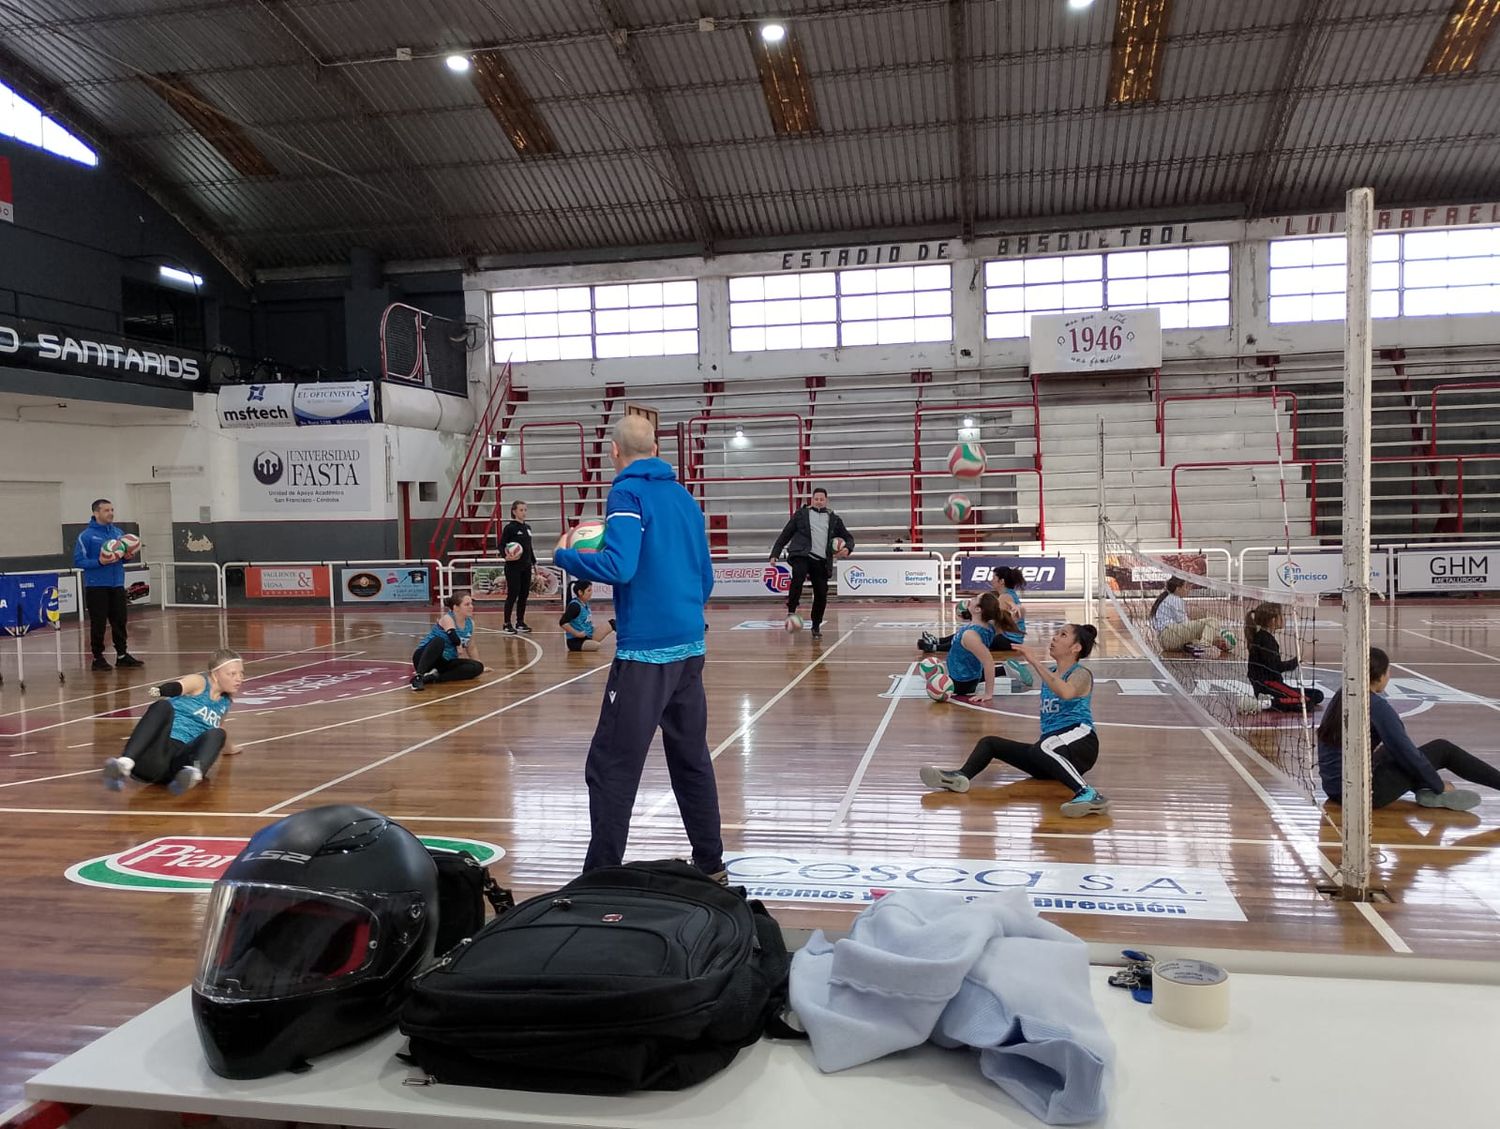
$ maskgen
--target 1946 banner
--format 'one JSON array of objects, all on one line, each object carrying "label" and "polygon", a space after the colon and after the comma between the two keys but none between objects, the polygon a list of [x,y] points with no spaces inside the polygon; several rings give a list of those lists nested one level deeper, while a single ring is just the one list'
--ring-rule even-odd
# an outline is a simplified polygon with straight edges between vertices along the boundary
[{"label": "1946 banner", "polygon": [[1142,309],[1092,311],[1054,315],[1033,314],[1030,325],[1030,351],[1032,371],[1037,373],[1094,372],[1158,368],[1162,362],[1162,336],[1160,310],[1154,306]]}]

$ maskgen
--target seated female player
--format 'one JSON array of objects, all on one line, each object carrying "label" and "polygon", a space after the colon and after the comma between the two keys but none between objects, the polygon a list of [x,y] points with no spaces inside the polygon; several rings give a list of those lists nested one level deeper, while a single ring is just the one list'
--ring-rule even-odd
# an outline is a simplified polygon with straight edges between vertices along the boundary
[{"label": "seated female player", "polygon": [[412,656],[414,671],[410,684],[413,691],[421,691],[429,682],[450,682],[476,679],[483,672],[484,666],[479,660],[474,640],[473,599],[468,591],[456,591],[444,599],[446,611],[431,628],[428,635]]},{"label": "seated female player", "polygon": [[610,619],[600,634],[593,622],[589,603],[592,593],[592,581],[578,580],[572,584],[572,596],[559,619],[559,625],[564,629],[567,649],[571,652],[589,652],[598,651],[602,642],[614,632],[614,620]]}]

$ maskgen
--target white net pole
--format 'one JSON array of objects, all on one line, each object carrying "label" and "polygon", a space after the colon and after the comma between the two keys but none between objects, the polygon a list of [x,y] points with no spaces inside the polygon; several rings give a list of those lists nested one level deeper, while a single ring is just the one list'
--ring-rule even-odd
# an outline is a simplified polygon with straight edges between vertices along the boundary
[{"label": "white net pole", "polygon": [[1343,560],[1342,612],[1343,676],[1342,715],[1343,765],[1342,843],[1342,897],[1362,902],[1370,898],[1371,864],[1371,764],[1369,706],[1369,663],[1371,388],[1372,377],[1370,268],[1374,203],[1372,189],[1360,188],[1347,193],[1347,306],[1344,345],[1345,375],[1343,410],[1344,469],[1342,514]]},{"label": "white net pole", "polygon": [[1105,429],[1103,417],[1098,417],[1097,507],[1098,511],[1098,522],[1096,552],[1095,594],[1098,605],[1093,609],[1094,621],[1101,631],[1106,620],[1107,607],[1106,558],[1106,534],[1107,516],[1105,506],[1106,495],[1105,462]]}]

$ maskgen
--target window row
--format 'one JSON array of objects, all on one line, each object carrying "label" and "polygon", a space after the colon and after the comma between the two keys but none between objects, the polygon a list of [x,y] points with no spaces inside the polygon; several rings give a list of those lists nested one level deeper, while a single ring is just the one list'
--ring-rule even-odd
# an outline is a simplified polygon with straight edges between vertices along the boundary
[{"label": "window row", "polygon": [[697,282],[671,281],[495,291],[490,295],[491,325],[495,358],[517,362],[603,359],[696,354],[699,350]]},{"label": "window row", "polygon": [[97,155],[92,149],[56,121],[44,115],[40,109],[0,82],[0,135],[42,149],[69,160],[91,166],[98,165]]}]

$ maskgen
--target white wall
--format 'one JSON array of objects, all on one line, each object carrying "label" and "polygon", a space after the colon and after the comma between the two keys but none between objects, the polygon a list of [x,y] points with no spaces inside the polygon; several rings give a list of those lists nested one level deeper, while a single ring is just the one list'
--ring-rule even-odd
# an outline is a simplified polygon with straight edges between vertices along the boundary
[{"label": "white wall", "polygon": [[[983,327],[983,264],[999,256],[1001,240],[992,236],[966,244],[956,240],[929,240],[934,256],[939,243],[953,268],[954,342],[936,345],[731,353],[728,347],[728,277],[780,272],[791,252],[478,271],[466,276],[467,313],[489,327],[488,290],[691,278],[699,280],[699,355],[692,356],[528,363],[514,366],[518,382],[532,388],[601,386],[606,383],[647,383],[897,372],[926,368],[941,371],[1019,367],[1029,363],[1026,339],[985,341]],[[1172,230],[1175,246],[1229,243],[1232,248],[1231,325],[1223,328],[1165,331],[1162,351],[1167,359],[1221,358],[1249,354],[1311,352],[1342,349],[1342,322],[1273,325],[1267,318],[1267,249],[1272,237],[1287,234],[1329,234],[1337,217],[1319,216],[1188,224],[1154,223],[1148,227],[1032,235],[1030,245],[1049,248],[1036,254],[1058,254],[1057,235],[1089,236],[1087,247],[1069,246],[1081,253],[1167,243],[1139,241]],[[1383,319],[1375,322],[1374,341],[1376,348],[1500,344],[1500,316]],[[1385,213],[1387,230],[1412,230],[1461,213],[1477,225],[1500,223],[1500,205]],[[901,244],[906,265],[920,244]],[[814,270],[822,252],[814,252]]]}]

